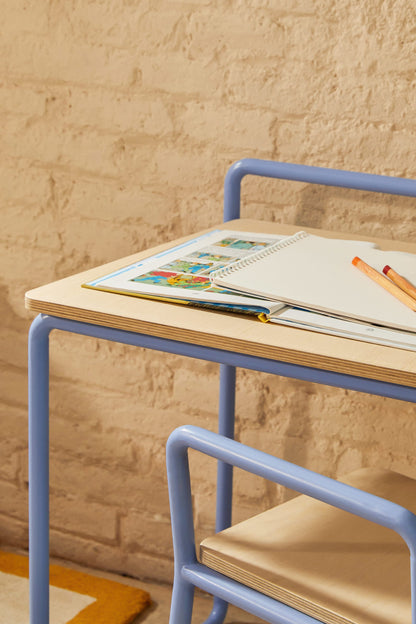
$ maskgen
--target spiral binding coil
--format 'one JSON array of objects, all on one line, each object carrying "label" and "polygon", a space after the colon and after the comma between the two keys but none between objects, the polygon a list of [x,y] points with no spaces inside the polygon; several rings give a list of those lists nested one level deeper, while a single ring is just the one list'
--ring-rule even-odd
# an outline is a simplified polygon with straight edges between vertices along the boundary
[{"label": "spiral binding coil", "polygon": [[229,275],[239,270],[257,262],[257,261],[278,251],[310,235],[304,231],[300,231],[294,235],[276,243],[267,248],[242,259],[225,267],[211,273],[210,279],[214,284],[216,279],[220,279]]}]

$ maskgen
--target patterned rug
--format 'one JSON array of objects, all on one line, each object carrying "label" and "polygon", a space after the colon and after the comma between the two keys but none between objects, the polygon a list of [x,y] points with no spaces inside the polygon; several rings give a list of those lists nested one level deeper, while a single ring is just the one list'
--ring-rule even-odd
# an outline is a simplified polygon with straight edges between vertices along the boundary
[{"label": "patterned rug", "polygon": [[[145,591],[116,582],[56,565],[50,565],[50,624],[128,624],[151,603],[149,594]],[[23,555],[0,551],[0,624],[27,624],[29,620],[28,608],[29,600],[28,558]]]}]

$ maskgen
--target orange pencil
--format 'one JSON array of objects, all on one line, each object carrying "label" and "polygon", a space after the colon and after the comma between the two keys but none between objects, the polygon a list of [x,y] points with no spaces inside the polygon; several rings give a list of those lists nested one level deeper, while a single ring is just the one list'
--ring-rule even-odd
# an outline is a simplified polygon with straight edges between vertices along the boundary
[{"label": "orange pencil", "polygon": [[416,300],[416,288],[407,280],[402,276],[395,271],[387,264],[383,269],[383,273],[388,277],[398,286],[410,296]]},{"label": "orange pencil", "polygon": [[352,261],[352,264],[395,297],[414,311],[416,311],[416,301],[383,275],[356,256]]}]

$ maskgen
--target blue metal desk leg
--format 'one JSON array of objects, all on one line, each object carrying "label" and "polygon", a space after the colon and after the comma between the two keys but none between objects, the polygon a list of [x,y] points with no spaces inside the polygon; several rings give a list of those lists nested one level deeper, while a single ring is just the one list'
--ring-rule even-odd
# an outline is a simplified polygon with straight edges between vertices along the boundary
[{"label": "blue metal desk leg", "polygon": [[[49,624],[49,333],[56,325],[56,318],[39,315],[33,322],[29,334],[29,359],[28,363],[29,381],[29,545],[30,601],[30,624]],[[221,364],[220,372],[219,433],[232,438],[234,434],[235,382],[236,368],[231,365]],[[217,508],[216,531],[222,530],[231,524],[232,475],[232,467],[219,461],[217,483]],[[215,598],[212,612],[205,624],[221,624],[225,617],[228,605],[225,601]]]},{"label": "blue metal desk leg", "polygon": [[29,385],[29,542],[30,609],[30,624],[49,624],[49,618],[49,339],[50,325],[38,316],[32,324],[29,334],[29,357],[28,361]]},{"label": "blue metal desk leg", "polygon": [[[219,414],[218,433],[229,438],[234,438],[235,404],[236,368],[230,365],[220,364]],[[232,517],[232,510],[233,466],[218,461],[217,474],[216,530],[218,532],[230,526]],[[228,605],[226,601],[215,597],[212,610],[210,615],[204,624],[221,624],[226,616]]]}]

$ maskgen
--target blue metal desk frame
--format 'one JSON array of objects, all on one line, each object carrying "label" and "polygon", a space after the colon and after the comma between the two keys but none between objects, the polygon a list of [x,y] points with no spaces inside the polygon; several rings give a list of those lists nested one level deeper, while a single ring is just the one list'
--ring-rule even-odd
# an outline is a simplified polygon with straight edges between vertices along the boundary
[{"label": "blue metal desk frame", "polygon": [[[410,387],[288,363],[147,335],[40,314],[33,322],[29,334],[28,372],[29,376],[29,524],[30,624],[49,624],[49,334],[54,329],[220,363],[219,415],[218,433],[231,439],[234,434],[235,378],[236,367],[240,367],[337,387],[355,390],[416,403],[416,388]],[[231,166],[226,175],[224,189],[224,221],[239,218],[240,208],[241,180],[247,175],[251,175],[406,196],[416,197],[416,180],[406,179],[254,159],[244,159]],[[222,530],[231,524],[232,467],[220,461],[218,465],[216,531]],[[228,603],[216,597],[211,614],[206,622],[210,624],[223,622]]]}]

